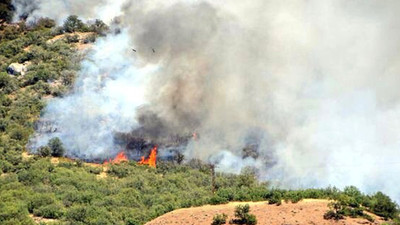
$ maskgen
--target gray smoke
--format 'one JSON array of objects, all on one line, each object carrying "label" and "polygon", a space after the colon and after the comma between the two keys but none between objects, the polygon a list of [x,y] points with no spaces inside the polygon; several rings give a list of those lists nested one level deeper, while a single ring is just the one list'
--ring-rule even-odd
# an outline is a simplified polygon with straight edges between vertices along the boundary
[{"label": "gray smoke", "polygon": [[[400,167],[400,118],[399,92],[395,89],[400,85],[398,60],[400,55],[399,29],[400,23],[396,15],[400,8],[399,1],[346,0],[334,1],[228,1],[140,1],[126,0],[114,4],[122,7],[117,13],[124,31],[121,35],[110,36],[97,43],[94,52],[85,63],[74,92],[70,96],[52,101],[44,114],[56,121],[61,130],[59,134],[72,155],[108,154],[115,145],[112,139],[113,132],[124,132],[139,126],[137,120],[151,111],[171,133],[198,132],[200,139],[190,142],[185,151],[186,159],[195,158],[217,162],[220,170],[238,172],[245,166],[256,166],[259,170],[260,178],[272,180],[283,187],[315,187],[355,185],[368,192],[381,190],[400,200],[400,193],[397,189],[400,179],[396,174]],[[84,18],[93,18],[99,13],[95,10],[73,10],[79,4],[72,1],[61,1],[71,5],[65,13],[78,15]],[[53,15],[45,9],[46,3],[37,0],[32,17]],[[257,157],[245,157],[243,149],[249,145],[256,146]],[[114,5],[111,1],[96,1],[89,9]],[[102,83],[90,89],[79,88],[81,82],[88,84],[95,82]],[[140,99],[132,96],[129,90],[142,90]],[[136,77],[146,77],[146,82],[136,82]],[[102,73],[113,78],[100,80]],[[103,52],[102,46],[112,46],[110,50]],[[106,90],[113,83],[117,91]],[[131,46],[137,50],[136,55],[129,51]],[[57,14],[56,19],[60,20],[66,16]],[[115,100],[114,104],[106,104],[109,99]]]},{"label": "gray smoke", "polygon": [[78,0],[13,0],[13,5],[16,7],[15,20],[17,20],[21,17],[27,17],[27,22],[33,22],[42,17],[48,17],[53,19],[60,23],[70,15],[78,15],[83,18],[88,20],[93,19],[101,19],[108,22],[120,13],[121,7],[124,1],[125,0],[84,0],[86,1]]}]

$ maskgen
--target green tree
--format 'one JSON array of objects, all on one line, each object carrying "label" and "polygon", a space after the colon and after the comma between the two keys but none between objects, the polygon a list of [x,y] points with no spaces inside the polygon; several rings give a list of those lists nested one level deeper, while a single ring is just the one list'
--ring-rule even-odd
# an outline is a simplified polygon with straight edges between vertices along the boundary
[{"label": "green tree", "polygon": [[0,20],[6,20],[4,21],[10,22],[12,20],[14,8],[12,4],[12,0],[2,0],[0,3]]},{"label": "green tree", "polygon": [[74,15],[70,15],[66,20],[63,25],[63,28],[65,32],[72,33],[78,31],[86,31],[87,29],[86,25],[77,17],[79,16]]},{"label": "green tree", "polygon": [[35,26],[37,26],[35,27],[40,29],[43,28],[51,28],[56,26],[56,25],[55,21],[49,18],[41,18],[36,22]]},{"label": "green tree", "polygon": [[398,213],[397,206],[389,197],[381,192],[377,192],[372,198],[373,198],[372,211],[376,214],[385,218],[386,219],[391,219],[395,218]]},{"label": "green tree", "polygon": [[90,31],[94,32],[101,35],[105,35],[106,33],[109,29],[109,28],[102,20],[96,19],[94,23],[90,25]]},{"label": "green tree", "polygon": [[65,151],[65,150],[61,141],[58,137],[56,137],[51,139],[50,139],[48,143],[48,146],[51,150],[51,155],[55,157],[62,157],[64,155]]}]

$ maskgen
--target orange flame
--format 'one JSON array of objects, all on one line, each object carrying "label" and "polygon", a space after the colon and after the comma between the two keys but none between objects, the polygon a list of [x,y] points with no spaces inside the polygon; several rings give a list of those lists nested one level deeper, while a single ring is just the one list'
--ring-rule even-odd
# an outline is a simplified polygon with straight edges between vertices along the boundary
[{"label": "orange flame", "polygon": [[193,132],[192,135],[193,140],[197,141],[198,140],[198,136],[197,132]]},{"label": "orange flame", "polygon": [[157,145],[155,146],[151,149],[151,152],[148,158],[146,160],[144,156],[142,156],[140,162],[139,160],[139,164],[145,165],[149,165],[151,167],[156,168],[156,164],[157,150],[158,146]]},{"label": "orange flame", "polygon": [[113,164],[119,164],[119,163],[128,161],[128,159],[124,152],[122,150],[121,153],[120,151],[112,161],[112,159],[106,160],[105,160],[103,164],[106,165],[110,163]]}]

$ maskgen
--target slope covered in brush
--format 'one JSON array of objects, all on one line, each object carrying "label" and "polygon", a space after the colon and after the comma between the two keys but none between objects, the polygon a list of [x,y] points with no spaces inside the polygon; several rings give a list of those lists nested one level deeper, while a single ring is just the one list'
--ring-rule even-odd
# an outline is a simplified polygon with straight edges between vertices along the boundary
[{"label": "slope covered in brush", "polygon": [[[333,188],[292,191],[271,189],[267,183],[259,183],[253,170],[244,170],[241,175],[217,174],[213,185],[210,167],[196,160],[190,161],[184,165],[163,162],[159,162],[156,169],[138,165],[134,161],[109,166],[106,176],[99,176],[103,168],[90,166],[80,161],[61,161],[57,164],[52,163],[50,158],[37,156],[23,158],[22,154],[25,150],[29,136],[33,133],[34,125],[49,98],[63,95],[73,83],[81,55],[76,50],[80,42],[91,42],[95,37],[91,36],[84,40],[80,40],[80,35],[69,34],[60,36],[63,32],[90,31],[101,33],[96,27],[90,27],[78,21],[76,17],[71,17],[65,27],[55,27],[54,21],[47,19],[39,20],[37,24],[28,26],[23,23],[8,25],[2,25],[0,33],[0,197],[0,224],[34,224],[32,217],[56,219],[55,224],[141,224],[174,209],[207,204],[218,204],[230,201],[250,201],[267,200],[271,203],[279,203],[283,198],[295,202],[303,198],[324,198],[347,199],[345,204],[359,206],[390,219],[397,216],[397,206],[386,195],[379,193],[370,196],[364,195],[354,188],[347,189],[342,192]],[[24,73],[8,69],[13,63],[27,67]]]}]

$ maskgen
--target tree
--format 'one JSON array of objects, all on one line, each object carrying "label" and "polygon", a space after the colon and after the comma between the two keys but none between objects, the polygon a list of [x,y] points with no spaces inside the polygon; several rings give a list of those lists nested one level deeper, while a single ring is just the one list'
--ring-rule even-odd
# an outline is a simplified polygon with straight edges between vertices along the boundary
[{"label": "tree", "polygon": [[12,0],[2,0],[2,2],[0,4],[0,20],[4,20],[8,22],[10,22],[12,20],[14,8],[12,4]]},{"label": "tree", "polygon": [[386,195],[381,192],[377,192],[373,197],[372,211],[376,214],[385,218],[385,219],[394,218],[398,213],[398,209],[396,203],[395,203]]},{"label": "tree", "polygon": [[174,160],[180,165],[181,165],[184,159],[185,158],[183,154],[179,152],[176,152],[178,153],[174,156]]},{"label": "tree", "polygon": [[36,28],[51,28],[56,26],[56,25],[55,21],[49,18],[40,18],[36,23]]},{"label": "tree", "polygon": [[91,25],[90,26],[90,31],[94,32],[101,35],[105,35],[105,34],[109,29],[109,28],[102,20],[96,19],[94,23]]},{"label": "tree", "polygon": [[83,31],[87,30],[87,28],[85,24],[75,15],[70,15],[66,20],[63,25],[63,28],[65,32],[72,33],[78,31]]},{"label": "tree", "polygon": [[48,143],[48,146],[51,150],[51,155],[55,157],[62,157],[64,154],[65,150],[61,141],[58,137],[57,137],[50,139]]}]

